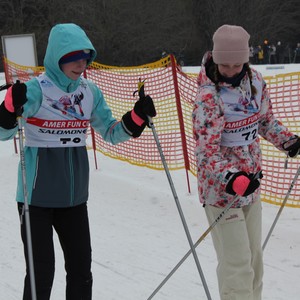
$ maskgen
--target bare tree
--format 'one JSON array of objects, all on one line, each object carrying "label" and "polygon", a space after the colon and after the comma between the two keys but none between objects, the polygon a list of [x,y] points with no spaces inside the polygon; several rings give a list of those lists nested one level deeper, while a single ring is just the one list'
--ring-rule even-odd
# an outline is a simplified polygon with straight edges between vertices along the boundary
[{"label": "bare tree", "polygon": [[[196,6],[194,17],[198,20],[199,35],[203,37],[206,50],[211,49],[212,45],[211,39],[214,32],[218,27],[224,24],[241,25],[251,34],[251,43],[255,45],[261,44],[266,39],[275,41],[279,40],[294,41],[299,37],[299,29],[300,21],[299,17],[300,7],[300,2],[297,0],[288,0],[284,1],[276,0],[238,0],[224,1],[220,0],[198,1],[195,0]],[[204,47],[200,47],[203,53],[205,51]]]}]

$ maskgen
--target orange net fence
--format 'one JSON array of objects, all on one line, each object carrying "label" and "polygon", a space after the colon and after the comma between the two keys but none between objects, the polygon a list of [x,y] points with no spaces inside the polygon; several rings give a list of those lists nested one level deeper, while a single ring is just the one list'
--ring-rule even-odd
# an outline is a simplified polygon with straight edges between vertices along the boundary
[{"label": "orange net fence", "polygon": [[[178,169],[184,167],[183,158],[183,152],[181,142],[181,137],[178,114],[176,104],[172,71],[172,66],[170,57],[157,63],[146,65],[141,67],[121,68],[109,67],[98,64],[94,64],[86,71],[86,77],[96,83],[102,91],[116,118],[120,119],[125,112],[132,109],[134,104],[138,99],[132,95],[137,88],[137,84],[140,80],[145,80],[145,93],[150,95],[154,100],[157,112],[157,116],[155,119],[155,127],[160,139],[161,144],[168,164],[171,169]],[[161,161],[151,129],[146,129],[140,138],[136,139],[131,139],[124,143],[117,145],[112,145],[104,141],[99,135],[95,134],[97,149],[108,156],[126,161],[136,165],[149,167],[155,169],[163,169]]]},{"label": "orange net fence", "polygon": [[[182,72],[171,55],[158,61],[141,66],[125,67],[108,66],[94,62],[86,71],[86,77],[95,83],[102,91],[108,104],[111,108],[115,117],[119,120],[126,111],[131,110],[137,98],[133,94],[140,79],[145,80],[145,93],[151,95],[155,103],[157,115],[154,120],[155,127],[169,170],[185,169],[188,177],[188,173],[196,175],[196,164],[194,154],[195,143],[192,134],[192,120],[191,115],[194,101],[197,90],[196,75]],[[263,167],[264,177],[262,181],[262,201],[280,205],[284,199],[299,166],[299,159],[289,159],[288,169],[284,169],[285,154],[277,150],[274,146],[261,138],[263,157]],[[118,145],[112,145],[104,141],[100,135],[91,131],[94,149],[112,158],[122,160],[138,166],[161,170],[163,166],[151,129],[147,128],[139,139],[133,139]],[[297,123],[300,116],[300,73],[291,73],[266,78],[272,100],[274,113],[291,131],[300,135],[300,129]],[[21,81],[26,81],[44,71],[43,67],[35,67],[21,66],[4,59],[6,82],[14,82],[17,78]],[[299,191],[300,187],[297,181],[285,205],[293,207],[300,207]]]},{"label": "orange net fence", "polygon": [[[261,140],[263,155],[263,170],[264,174],[262,196],[265,202],[280,204],[284,198],[299,167],[299,159],[289,159],[287,169],[285,169],[284,164],[286,157],[284,153],[278,150],[271,144],[262,138]],[[273,107],[273,111],[277,118],[294,133],[300,136],[300,73],[291,73],[267,78],[266,79],[269,89],[270,96],[272,100]],[[299,178],[294,187],[288,199],[288,205],[298,207],[300,207],[300,189]]]}]

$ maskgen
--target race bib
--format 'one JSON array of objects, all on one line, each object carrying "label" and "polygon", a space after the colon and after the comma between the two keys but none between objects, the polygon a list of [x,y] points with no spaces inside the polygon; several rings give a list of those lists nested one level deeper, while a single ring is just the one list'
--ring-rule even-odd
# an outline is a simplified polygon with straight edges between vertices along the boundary
[{"label": "race bib", "polygon": [[73,93],[66,93],[59,89],[46,75],[43,74],[37,78],[43,94],[43,99],[40,107],[37,113],[33,117],[26,119],[25,130],[25,142],[26,146],[37,147],[73,147],[84,146],[86,143],[87,132],[93,104],[93,95],[87,84],[86,80],[82,77],[78,87]]}]

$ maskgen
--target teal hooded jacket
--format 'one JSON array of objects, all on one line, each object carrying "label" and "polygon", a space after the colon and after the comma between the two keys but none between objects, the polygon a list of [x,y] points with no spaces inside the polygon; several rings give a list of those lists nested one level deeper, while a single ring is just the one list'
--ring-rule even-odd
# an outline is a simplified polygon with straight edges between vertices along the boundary
[{"label": "teal hooded jacket", "polygon": [[[27,198],[30,205],[45,207],[68,207],[78,205],[88,200],[89,171],[89,165],[87,151],[85,146],[81,147],[48,148],[30,147],[24,147],[25,162],[27,189]],[[60,68],[59,61],[61,57],[71,52],[79,50],[87,49],[91,50],[91,58],[88,62],[89,65],[96,57],[96,51],[91,42],[83,30],[78,26],[74,24],[58,24],[51,29],[44,61],[45,73],[52,81],[58,87],[65,92],[70,93],[76,90],[79,84],[80,79],[76,80],[72,80],[65,75]],[[115,144],[126,141],[131,137],[124,129],[121,123],[114,118],[111,111],[106,102],[101,91],[93,82],[87,81],[94,98],[88,100],[93,102],[93,107],[90,122],[91,127],[102,136],[104,140],[110,143]],[[37,79],[34,78],[26,82],[27,90],[27,101],[24,106],[22,122],[26,122],[26,118],[34,117],[41,105],[43,97],[41,89]],[[19,164],[17,192],[16,199],[19,202],[24,202],[22,173],[21,166]],[[8,140],[13,138],[17,132],[18,128],[6,129],[0,127],[0,140]]]}]

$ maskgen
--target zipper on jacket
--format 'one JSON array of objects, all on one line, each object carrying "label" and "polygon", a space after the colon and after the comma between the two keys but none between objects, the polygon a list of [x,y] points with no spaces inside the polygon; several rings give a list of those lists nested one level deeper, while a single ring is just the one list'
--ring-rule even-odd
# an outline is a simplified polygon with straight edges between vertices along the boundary
[{"label": "zipper on jacket", "polygon": [[[252,152],[250,154],[250,149],[249,149],[251,144],[247,145],[248,149],[247,150],[249,154],[250,158],[251,156],[252,163],[253,173],[255,173],[255,169],[254,171],[255,166],[255,162],[253,157]],[[251,194],[252,202],[254,201],[254,193]]]}]

